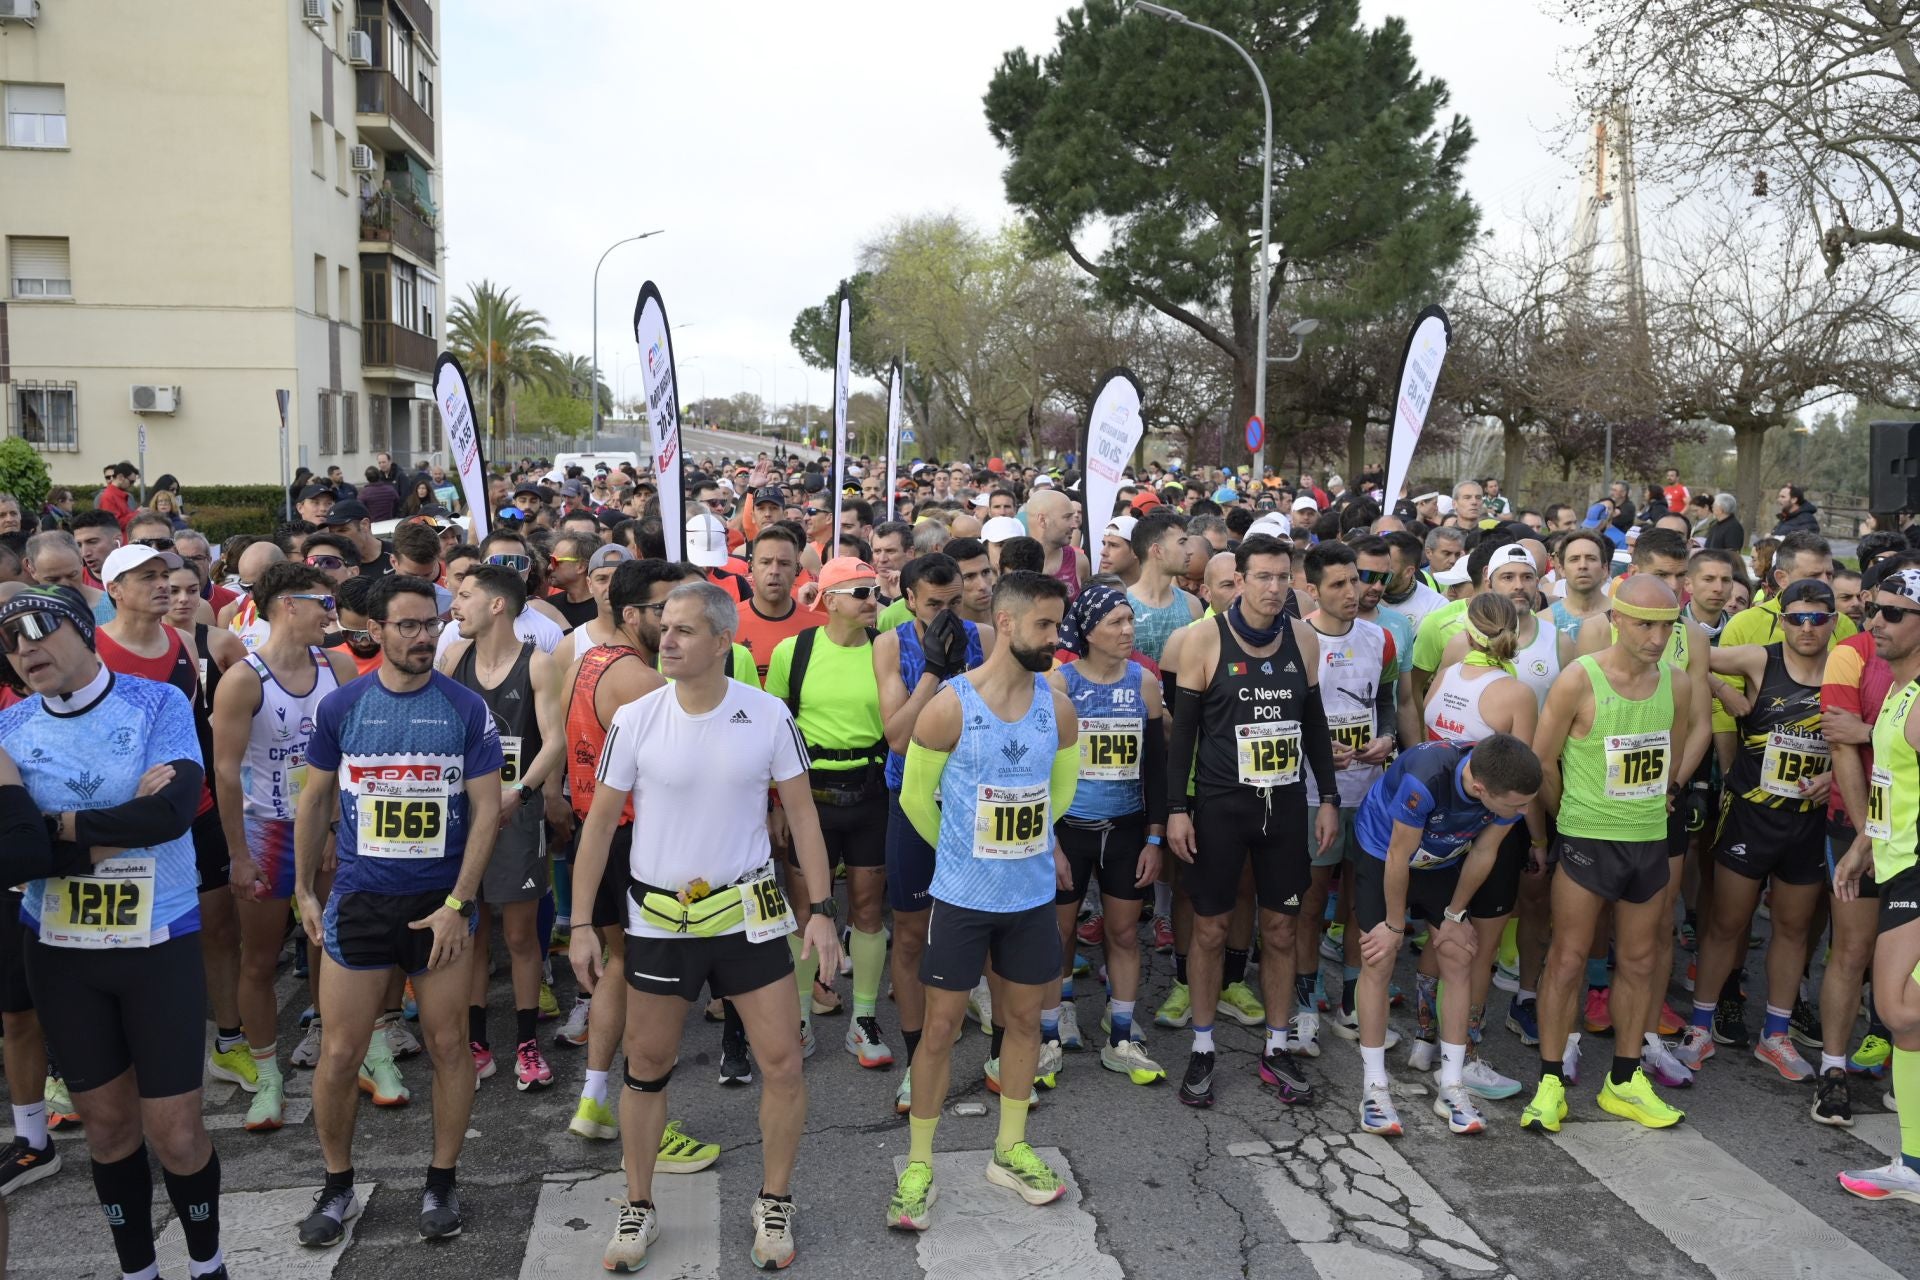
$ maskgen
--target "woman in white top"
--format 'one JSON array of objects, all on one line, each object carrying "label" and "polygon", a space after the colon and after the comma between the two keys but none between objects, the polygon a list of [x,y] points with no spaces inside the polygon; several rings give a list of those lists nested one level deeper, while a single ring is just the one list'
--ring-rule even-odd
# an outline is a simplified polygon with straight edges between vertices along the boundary
[{"label": "woman in white top", "polygon": [[1540,706],[1531,689],[1516,676],[1512,663],[1519,648],[1519,613],[1507,596],[1485,591],[1471,600],[1461,636],[1466,642],[1464,654],[1455,665],[1444,666],[1429,688],[1423,712],[1429,740],[1469,745],[1495,733],[1507,733],[1531,742]]}]

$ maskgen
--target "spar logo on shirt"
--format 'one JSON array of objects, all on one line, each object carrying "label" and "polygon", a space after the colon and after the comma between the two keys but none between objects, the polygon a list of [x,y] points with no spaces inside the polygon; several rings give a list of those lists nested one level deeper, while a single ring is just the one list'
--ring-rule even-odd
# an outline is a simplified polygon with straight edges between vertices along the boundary
[{"label": "spar logo on shirt", "polygon": [[419,785],[439,783],[450,789],[458,783],[461,773],[460,767],[421,763],[399,763],[358,765],[349,763],[347,767],[348,789],[361,794],[374,795],[412,790]]}]

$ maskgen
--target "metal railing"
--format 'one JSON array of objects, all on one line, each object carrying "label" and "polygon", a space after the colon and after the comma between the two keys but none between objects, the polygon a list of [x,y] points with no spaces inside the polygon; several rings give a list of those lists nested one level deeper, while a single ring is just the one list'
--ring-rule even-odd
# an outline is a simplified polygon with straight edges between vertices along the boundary
[{"label": "metal railing", "polygon": [[437,262],[436,252],[437,240],[434,225],[413,210],[387,186],[362,200],[361,239],[365,241],[381,241],[391,243],[405,249],[431,266]]},{"label": "metal railing", "polygon": [[418,143],[430,157],[434,152],[434,121],[390,72],[379,68],[359,70],[356,74],[356,111],[363,114],[383,114]]},{"label": "metal railing", "polygon": [[433,370],[437,354],[436,344],[433,339],[404,328],[390,321],[364,321],[362,327],[362,365],[368,367],[389,367],[416,371],[427,377]]}]

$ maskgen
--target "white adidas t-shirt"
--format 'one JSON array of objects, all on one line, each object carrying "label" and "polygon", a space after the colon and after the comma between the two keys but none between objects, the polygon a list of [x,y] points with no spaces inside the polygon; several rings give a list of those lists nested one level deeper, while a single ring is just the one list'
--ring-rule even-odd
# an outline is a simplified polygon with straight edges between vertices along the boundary
[{"label": "white adidas t-shirt", "polygon": [[[600,784],[631,793],[635,815],[630,866],[634,880],[664,889],[679,890],[698,877],[717,890],[768,861],[771,849],[767,828],[767,789],[772,783],[802,776],[809,768],[804,743],[783,700],[731,679],[725,696],[713,710],[695,717],[681,708],[674,685],[660,688],[618,709],[609,727],[597,776]],[[638,907],[628,900],[628,933],[656,937],[678,936],[640,923]]]}]

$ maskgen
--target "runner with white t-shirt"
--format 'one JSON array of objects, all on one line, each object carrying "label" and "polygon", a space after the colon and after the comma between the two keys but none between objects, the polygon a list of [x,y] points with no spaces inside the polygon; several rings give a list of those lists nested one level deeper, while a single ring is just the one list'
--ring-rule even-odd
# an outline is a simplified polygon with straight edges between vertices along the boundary
[{"label": "runner with white t-shirt", "polygon": [[[762,1075],[763,1181],[752,1208],[755,1266],[784,1268],[795,1256],[791,1172],[807,1114],[793,957],[784,938],[796,925],[774,864],[762,796],[775,787],[813,903],[800,958],[816,952],[823,972],[836,972],[841,950],[826,904],[833,886],[800,734],[784,702],[725,675],[738,622],[738,603],[710,582],[687,582],[668,595],[659,624],[662,671],[675,683],[621,706],[610,724],[574,866],[576,898],[589,899],[600,885],[616,824],[631,797],[633,817],[625,947],[627,1005],[621,1123],[628,1194],[603,1260],[608,1270],[638,1270],[659,1230],[651,1195],[656,1149],[666,1122],[665,1088],[677,1063],[687,1008],[705,986],[734,1003],[745,1025]],[[604,971],[599,946],[590,934],[576,933],[570,946],[574,970],[583,987],[592,988]]]}]

